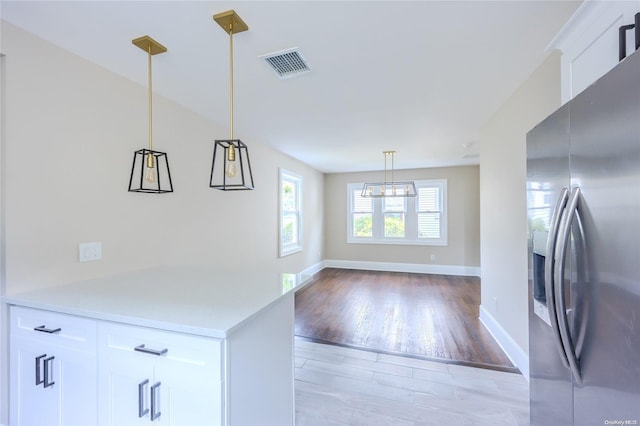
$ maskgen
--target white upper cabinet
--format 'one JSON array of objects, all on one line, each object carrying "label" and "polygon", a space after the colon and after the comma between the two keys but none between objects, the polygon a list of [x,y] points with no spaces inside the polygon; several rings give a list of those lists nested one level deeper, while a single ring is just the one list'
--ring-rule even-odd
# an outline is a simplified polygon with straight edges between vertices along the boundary
[{"label": "white upper cabinet", "polygon": [[[560,50],[562,54],[561,65],[562,103],[566,103],[614,67],[619,61],[619,28],[625,25],[634,25],[635,14],[640,12],[640,0],[632,1],[585,1],[569,20],[550,44],[548,50]],[[627,56],[635,50],[635,31],[631,28],[626,34]]]}]

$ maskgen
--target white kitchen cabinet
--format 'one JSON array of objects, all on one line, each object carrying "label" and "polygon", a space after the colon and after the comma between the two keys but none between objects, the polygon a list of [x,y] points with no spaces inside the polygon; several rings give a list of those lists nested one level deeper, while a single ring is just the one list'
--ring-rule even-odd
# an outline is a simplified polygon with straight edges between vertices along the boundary
[{"label": "white kitchen cabinet", "polygon": [[[4,298],[11,312],[10,359],[10,426],[93,426],[161,425],[182,426],[292,426],[295,421],[294,392],[294,350],[293,331],[294,293],[278,274],[250,272],[223,272],[208,268],[158,268],[17,294]],[[41,381],[56,381],[52,386],[34,385],[39,372]],[[33,330],[43,324],[51,333]],[[35,360],[43,354],[38,372]]]},{"label": "white kitchen cabinet", "polygon": [[98,335],[99,375],[100,425],[119,426],[146,424],[150,422],[167,425],[221,425],[222,418],[221,340],[210,339],[145,328],[105,322],[100,322]]},{"label": "white kitchen cabinet", "polygon": [[96,340],[96,322],[92,320],[39,310],[13,307],[10,314],[10,426],[47,426],[51,425],[68,426],[88,426],[97,424],[97,409]]},{"label": "white kitchen cabinet", "polygon": [[[613,68],[619,61],[619,27],[634,24],[636,13],[640,12],[640,1],[636,0],[627,1],[587,1],[582,4],[550,44],[549,49],[556,49],[561,51],[561,80],[562,102],[566,103]],[[626,31],[626,55],[631,54],[635,49],[635,43],[634,30]]]}]

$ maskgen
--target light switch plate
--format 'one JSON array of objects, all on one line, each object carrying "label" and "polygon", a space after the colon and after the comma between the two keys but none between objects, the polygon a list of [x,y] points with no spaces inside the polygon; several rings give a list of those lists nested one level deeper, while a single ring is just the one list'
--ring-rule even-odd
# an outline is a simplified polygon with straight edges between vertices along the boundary
[{"label": "light switch plate", "polygon": [[79,243],[79,262],[83,262],[100,260],[102,257],[102,247],[101,242],[91,242],[87,243]]}]

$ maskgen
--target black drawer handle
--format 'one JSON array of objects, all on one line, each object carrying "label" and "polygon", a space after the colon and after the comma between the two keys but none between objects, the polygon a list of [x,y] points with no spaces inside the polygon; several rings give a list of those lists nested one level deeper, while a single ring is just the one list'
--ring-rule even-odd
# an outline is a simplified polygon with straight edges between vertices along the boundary
[{"label": "black drawer handle", "polygon": [[36,327],[35,326],[34,331],[37,331],[52,334],[61,332],[61,328],[51,329],[46,328],[45,324],[40,326]]},{"label": "black drawer handle", "polygon": [[134,348],[134,350],[140,352],[158,356],[162,356],[167,354],[168,350],[167,348],[166,348],[159,350],[148,348],[145,347],[145,343],[140,345]]}]

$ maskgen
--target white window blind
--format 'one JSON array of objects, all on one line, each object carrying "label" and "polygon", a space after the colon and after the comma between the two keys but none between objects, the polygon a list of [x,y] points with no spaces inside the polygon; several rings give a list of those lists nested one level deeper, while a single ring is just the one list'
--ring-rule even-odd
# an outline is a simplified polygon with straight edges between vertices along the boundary
[{"label": "white window blind", "polygon": [[440,222],[441,210],[440,206],[441,202],[440,198],[440,188],[433,186],[426,186],[417,188],[418,196],[418,238],[429,238],[436,239],[440,238]]}]

